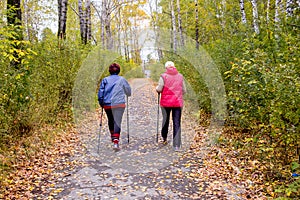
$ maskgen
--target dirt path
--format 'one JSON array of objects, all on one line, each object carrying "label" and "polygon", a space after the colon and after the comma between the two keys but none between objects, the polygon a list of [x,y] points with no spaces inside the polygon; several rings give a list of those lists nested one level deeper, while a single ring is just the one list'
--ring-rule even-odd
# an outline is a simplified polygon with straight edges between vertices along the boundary
[{"label": "dirt path", "polygon": [[[143,199],[233,199],[235,195],[230,192],[226,192],[226,185],[221,191],[219,188],[217,193],[209,192],[208,188],[211,187],[209,177],[196,177],[195,174],[201,172],[204,168],[202,159],[204,151],[200,151],[196,152],[189,150],[195,133],[194,128],[187,115],[183,115],[182,126],[182,139],[183,147],[181,152],[173,152],[171,141],[166,147],[156,142],[157,118],[157,95],[154,89],[152,82],[147,79],[135,79],[130,82],[133,90],[133,95],[129,99],[129,123],[130,143],[127,142],[127,114],[125,110],[123,121],[121,136],[121,150],[117,152],[113,152],[107,125],[105,120],[104,122],[100,139],[100,149],[97,153],[99,128],[98,126],[97,115],[88,118],[83,125],[79,128],[82,146],[78,147],[78,152],[68,160],[63,161],[71,163],[68,167],[61,171],[57,171],[53,180],[50,188],[44,189],[43,193],[36,192],[37,199],[41,199],[53,197],[55,199],[118,199],[122,200]],[[172,134],[169,134],[168,140],[172,141]]]}]

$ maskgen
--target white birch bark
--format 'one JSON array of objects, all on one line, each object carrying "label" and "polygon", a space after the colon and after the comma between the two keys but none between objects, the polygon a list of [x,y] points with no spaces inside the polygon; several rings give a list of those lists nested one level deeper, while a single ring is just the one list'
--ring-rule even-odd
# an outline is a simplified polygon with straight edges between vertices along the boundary
[{"label": "white birch bark", "polygon": [[279,26],[280,20],[281,22],[280,16],[282,12],[282,1],[280,0],[276,0],[275,3],[275,20],[274,18],[275,22],[275,26]]},{"label": "white birch bark", "polygon": [[181,46],[184,46],[184,42],[183,31],[182,26],[181,13],[180,2],[181,1],[177,0],[177,8],[178,22],[178,26],[180,37]]},{"label": "white birch bark", "polygon": [[177,50],[177,37],[176,22],[175,14],[174,9],[174,4],[173,0],[171,0],[170,3],[171,14],[172,30],[172,39],[173,39],[172,43],[173,51],[176,52]]},{"label": "white birch bark", "polygon": [[255,0],[250,0],[251,4],[252,4],[252,8],[253,22],[253,27],[256,34],[259,34],[260,32],[258,20],[258,14],[257,1]]},{"label": "white birch bark", "polygon": [[30,9],[28,5],[28,0],[24,0],[24,24],[26,25],[24,25],[26,33],[28,33],[25,36],[25,40],[29,40],[29,41],[31,40],[30,27],[29,23],[30,15]]},{"label": "white birch bark", "polygon": [[221,10],[220,8],[221,16],[221,22],[222,30],[224,31],[226,29],[225,25],[226,27],[225,19],[226,5],[226,0],[222,0],[221,5]]},{"label": "white birch bark", "polygon": [[101,25],[101,34],[102,48],[105,48],[106,44],[105,43],[105,23],[107,14],[106,13],[106,0],[103,0],[101,6],[102,8],[101,13],[101,17],[100,21]]},{"label": "white birch bark", "polygon": [[246,15],[245,10],[244,4],[244,0],[240,0],[240,7],[241,15],[242,23],[245,24],[247,23]]},{"label": "white birch bark", "polygon": [[281,25],[281,18],[284,11],[283,9],[283,5],[282,0],[275,0],[275,15],[274,19],[275,27],[275,37],[278,38],[278,34],[276,33],[280,32],[281,28],[280,29]]},{"label": "white birch bark", "polygon": [[118,11],[116,14],[117,22],[116,26],[117,30],[117,44],[119,48],[118,49],[120,55],[122,55],[122,50],[121,48],[122,44],[122,40],[120,32],[121,34],[122,32],[122,26],[121,15],[121,11],[119,8]]},{"label": "white birch bark", "polygon": [[213,5],[215,6],[216,14],[216,18],[218,19],[218,23],[219,23],[223,33],[224,33],[225,27],[225,14],[226,6],[226,2],[225,0],[221,0],[220,5],[219,2],[215,1],[213,1]]},{"label": "white birch bark", "polygon": [[270,14],[270,0],[268,0],[267,3],[267,12],[266,10],[267,14],[266,12],[266,19],[268,25],[270,21],[270,16],[269,18]]},{"label": "white birch bark", "polygon": [[293,0],[287,0],[286,3],[286,15],[287,17],[291,17],[293,14],[293,10],[294,12],[292,5],[293,7]]}]

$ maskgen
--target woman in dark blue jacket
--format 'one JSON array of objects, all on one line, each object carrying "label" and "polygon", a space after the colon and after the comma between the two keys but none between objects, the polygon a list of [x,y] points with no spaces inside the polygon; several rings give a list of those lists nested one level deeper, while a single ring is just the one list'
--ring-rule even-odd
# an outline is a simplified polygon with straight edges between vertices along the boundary
[{"label": "woman in dark blue jacket", "polygon": [[98,93],[98,100],[100,105],[105,111],[107,115],[108,120],[108,124],[111,135],[111,139],[114,145],[114,148],[117,149],[119,148],[119,141],[121,129],[121,124],[123,115],[125,108],[125,95],[130,96],[131,94],[131,88],[126,79],[118,75],[120,71],[120,65],[116,63],[112,63],[109,67],[110,76],[104,78],[101,82],[100,87]]}]

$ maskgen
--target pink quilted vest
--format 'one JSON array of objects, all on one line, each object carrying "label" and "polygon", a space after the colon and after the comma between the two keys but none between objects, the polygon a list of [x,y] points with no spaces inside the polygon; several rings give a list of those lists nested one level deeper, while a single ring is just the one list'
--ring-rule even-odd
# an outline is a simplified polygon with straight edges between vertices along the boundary
[{"label": "pink quilted vest", "polygon": [[166,72],[161,75],[164,81],[164,86],[161,95],[160,105],[164,107],[183,107],[183,76],[179,73],[175,67],[168,67],[166,71]]}]

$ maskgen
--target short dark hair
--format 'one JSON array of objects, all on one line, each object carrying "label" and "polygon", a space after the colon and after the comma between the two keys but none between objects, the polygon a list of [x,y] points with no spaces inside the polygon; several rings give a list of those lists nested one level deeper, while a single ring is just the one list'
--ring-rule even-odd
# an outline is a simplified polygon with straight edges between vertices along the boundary
[{"label": "short dark hair", "polygon": [[112,63],[109,67],[109,72],[111,75],[114,74],[119,74],[120,72],[120,65],[117,63]]}]

